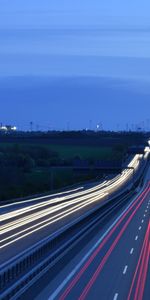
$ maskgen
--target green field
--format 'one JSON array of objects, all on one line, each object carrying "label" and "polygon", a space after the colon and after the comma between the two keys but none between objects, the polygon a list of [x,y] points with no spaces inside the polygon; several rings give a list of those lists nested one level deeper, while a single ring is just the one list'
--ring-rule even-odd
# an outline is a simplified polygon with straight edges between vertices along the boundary
[{"label": "green field", "polygon": [[32,148],[36,148],[40,147],[46,149],[46,148],[52,151],[57,152],[60,158],[65,159],[71,159],[77,156],[81,158],[82,159],[109,159],[113,159],[119,158],[120,155],[111,147],[90,146],[80,146],[68,145],[46,144],[48,145],[36,144],[37,145],[30,143],[26,144],[20,143],[15,144],[9,143],[1,143],[0,146],[0,152],[1,150],[1,149],[14,147],[15,145],[19,145],[20,149],[24,150],[26,151],[29,147]]},{"label": "green field", "polygon": [[67,144],[69,145],[48,144],[50,143],[45,144],[19,143],[1,143],[0,144],[0,200],[4,200],[27,196],[33,194],[41,193],[50,191],[57,189],[83,181],[94,179],[95,174],[90,171],[86,174],[76,174],[73,170],[74,159],[87,160],[90,165],[94,164],[94,161],[99,160],[116,160],[121,159],[122,153],[111,147],[108,147],[75,145]]},{"label": "green field", "polygon": [[49,145],[48,147],[52,150],[57,152],[63,159],[70,159],[76,156],[78,156],[82,159],[87,159],[91,158],[98,159],[108,159],[112,158],[113,153],[112,152],[112,148],[108,147],[102,147],[104,148],[99,147],[81,146],[63,145]]}]

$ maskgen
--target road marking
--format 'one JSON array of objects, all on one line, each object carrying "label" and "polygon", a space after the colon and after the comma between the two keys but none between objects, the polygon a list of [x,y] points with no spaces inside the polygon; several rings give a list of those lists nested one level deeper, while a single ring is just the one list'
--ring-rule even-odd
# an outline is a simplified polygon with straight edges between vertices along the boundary
[{"label": "road marking", "polygon": [[138,238],[138,234],[135,238],[136,241]]},{"label": "road marking", "polygon": [[131,256],[133,254],[134,248],[132,248],[130,252]]},{"label": "road marking", "polygon": [[142,227],[140,225],[139,229],[140,231]]},{"label": "road marking", "polygon": [[144,220],[142,219],[141,223],[144,223]]},{"label": "road marking", "polygon": [[[93,252],[100,244],[102,241],[106,236],[112,229],[123,216],[132,205],[137,198],[137,195],[134,199],[126,208],[116,219],[111,225],[99,239],[93,246],[86,254],[81,260],[75,267],[62,282],[57,288],[57,289],[50,294],[52,295],[48,297],[48,300],[54,300],[62,290],[73,277],[79,270],[90,256]],[[140,193],[139,194],[140,196]]]},{"label": "road marking", "polygon": [[147,213],[147,210],[144,211]]},{"label": "road marking", "polygon": [[146,216],[144,213],[144,218]]},{"label": "road marking", "polygon": [[123,271],[124,276],[125,275],[127,271],[128,267],[127,265],[126,265]]},{"label": "road marking", "polygon": [[114,296],[113,300],[117,300],[119,295],[117,292]]}]

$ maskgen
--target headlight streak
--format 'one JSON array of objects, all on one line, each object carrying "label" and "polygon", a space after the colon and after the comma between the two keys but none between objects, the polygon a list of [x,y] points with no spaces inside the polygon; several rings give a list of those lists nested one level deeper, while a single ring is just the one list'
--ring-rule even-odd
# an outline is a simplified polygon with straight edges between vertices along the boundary
[{"label": "headlight streak", "polygon": [[92,193],[92,191],[94,191],[98,190],[103,187],[106,183],[106,181],[101,184],[93,188],[86,190],[83,192],[77,193],[70,195],[64,197],[51,199],[47,201],[33,205],[17,210],[14,212],[7,213],[2,216],[1,217],[1,221],[5,221],[12,218],[12,217],[16,217],[22,214],[28,212],[26,211],[31,211],[46,206],[54,204],[58,204],[56,203],[62,201],[66,200],[70,200],[70,199],[78,197],[83,195]]},{"label": "headlight streak", "polygon": [[[92,203],[96,202],[107,195],[114,191],[125,183],[128,179],[134,175],[134,173],[138,167],[140,162],[139,161],[145,156],[137,154],[128,165],[127,169],[123,169],[122,173],[111,179],[89,189],[83,191],[77,192],[80,189],[72,190],[76,192],[64,197],[58,197],[61,193],[55,194],[56,198],[47,200],[33,205],[30,205],[24,208],[18,209],[14,211],[2,215],[1,221],[7,222],[6,221],[16,217],[18,219],[5,224],[1,227],[2,229],[1,233],[4,234],[10,233],[10,235],[1,241],[6,243],[0,247],[3,248],[47,226],[56,222],[82,208]],[[39,222],[41,218],[45,217],[46,219],[37,224],[31,226],[30,222],[31,223],[37,221]],[[14,230],[20,227],[20,230],[17,233],[11,234]],[[26,216],[21,216],[28,212],[34,212]],[[53,207],[45,207],[53,204],[57,206]],[[50,196],[38,198],[43,199],[53,196],[49,195]],[[26,226],[26,229],[21,229],[22,226]],[[7,241],[15,237],[17,237],[9,242]],[[56,213],[53,217],[49,215]],[[35,211],[40,209],[43,211]],[[65,210],[61,212],[60,210]],[[27,227],[28,223],[30,225]],[[59,202],[63,201],[63,203]],[[18,237],[18,235],[22,235]]]},{"label": "headlight streak", "polygon": [[[25,210],[29,211],[29,210],[31,211],[35,209],[36,208],[40,208],[49,204],[51,204],[59,202],[62,200],[65,200],[73,198],[75,196],[79,196],[83,194],[83,192],[79,193],[78,193],[72,196],[73,195],[65,196],[67,197],[53,199],[53,200],[54,201],[50,200],[45,203],[41,203],[36,205],[30,206],[24,209],[19,210],[21,213],[27,211]],[[115,177],[114,179],[110,180],[107,183],[106,181],[102,184],[93,188],[88,190],[88,193],[93,191],[97,189],[98,188],[102,187],[106,185],[111,185],[112,182],[115,182],[115,185],[120,182],[117,179],[117,178],[125,176],[126,178],[130,172],[128,169],[128,174],[123,171],[124,172],[120,175]],[[12,217],[18,216],[18,209],[17,212],[17,216],[16,214],[16,210],[14,213],[10,213],[8,214],[11,218]],[[138,157],[138,155],[136,159],[136,156],[131,163],[130,162],[129,167],[131,167]],[[7,215],[6,213],[3,217],[2,215],[1,221],[4,220],[8,219],[7,216]],[[85,195],[85,192],[84,193]]]},{"label": "headlight streak", "polygon": [[83,191],[79,193],[79,192],[72,195],[69,195],[64,197],[51,199],[47,201],[33,205],[17,210],[14,212],[7,213],[2,216],[1,217],[1,221],[5,221],[14,217],[17,217],[22,214],[28,212],[26,211],[31,211],[46,206],[54,204],[58,204],[56,203],[61,201],[68,200],[69,200],[73,198],[78,197],[83,195],[92,193],[94,191],[102,189],[106,184],[106,186],[114,182],[117,182],[115,181],[123,175],[121,173],[114,178],[108,181],[104,181],[104,182],[94,187],[87,190]]},{"label": "headlight streak", "polygon": [[80,187],[75,189],[74,189],[58,193],[54,194],[51,194],[44,196],[33,198],[29,200],[25,200],[14,202],[10,204],[7,204],[0,207],[3,208],[9,207],[20,204],[24,204],[24,203],[26,204],[32,202],[34,202],[35,200],[35,202],[40,200],[49,198],[54,196],[58,196],[61,195],[75,192],[79,190],[84,189],[84,187]]},{"label": "headlight streak", "polygon": [[[73,204],[77,204],[80,202],[86,201],[96,196],[101,196],[100,192],[98,191],[91,194],[93,195],[90,195],[90,194],[80,197],[78,198],[80,199],[75,199],[66,203],[59,204],[55,207],[52,207],[47,209],[42,212],[41,211],[28,216],[20,219],[20,221],[17,220],[9,223],[5,225],[1,226],[1,234],[3,234],[13,230],[16,228],[24,226],[24,225],[34,221],[36,221],[41,218],[47,215],[52,214],[60,210],[73,205]],[[39,218],[36,217],[40,216],[39,217]],[[10,230],[9,228],[10,226]]]},{"label": "headlight streak", "polygon": [[[5,239],[1,240],[1,243],[6,241],[6,242],[6,243],[1,246],[0,247],[1,249],[23,238],[41,229],[50,225],[55,222],[59,221],[65,217],[73,213],[90,204],[94,202],[99,201],[99,200],[107,195],[107,193],[103,193],[101,196],[97,196],[87,201],[83,205],[83,203],[76,205],[75,208],[72,208],[65,212],[63,212],[59,214],[58,215],[53,217],[49,223],[48,220],[46,220],[33,226],[28,229],[28,228],[20,232],[10,236]],[[24,234],[24,235],[17,238],[9,242],[7,242],[7,240],[11,239],[11,238],[16,236],[20,234],[21,233],[28,231],[29,229],[30,231],[29,232]],[[55,220],[52,220],[53,219]],[[45,223],[47,224],[44,224]],[[39,226],[40,225],[42,226]],[[36,228],[37,227],[39,228]]]}]

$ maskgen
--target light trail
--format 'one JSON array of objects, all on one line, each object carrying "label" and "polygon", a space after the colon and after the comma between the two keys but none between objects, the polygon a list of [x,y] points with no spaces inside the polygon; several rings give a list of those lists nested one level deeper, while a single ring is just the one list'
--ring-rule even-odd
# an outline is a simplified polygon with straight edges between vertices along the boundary
[{"label": "light trail", "polygon": [[[23,218],[19,221],[17,220],[13,222],[10,222],[10,223],[3,226],[1,226],[1,234],[3,234],[9,231],[9,227],[11,231],[14,229],[27,224],[36,220],[37,221],[38,219],[48,215],[51,213],[57,212],[57,211],[61,209],[77,203],[80,201],[84,201],[90,197],[91,195],[92,194],[87,194],[87,196],[81,197],[80,196],[78,200],[76,199],[72,201],[68,201],[67,203],[59,204],[55,207],[57,208],[50,208],[45,210],[44,213],[38,212],[40,213],[35,213],[29,216]],[[106,187],[108,188],[103,188],[103,191],[107,193],[113,188],[123,181],[124,181],[124,176],[126,176],[126,177],[130,174],[126,173],[125,173],[117,177],[121,179],[119,179],[115,182],[113,179],[111,182],[114,182],[110,185]],[[93,192],[92,195],[92,197],[99,194],[100,196],[99,189],[97,192]],[[33,210],[33,208],[29,210]],[[105,185],[104,183],[103,185]],[[71,200],[71,197],[70,198]]]},{"label": "light trail", "polygon": [[102,188],[106,183],[106,180],[105,182],[93,188],[87,190],[83,192],[72,194],[74,195],[69,195],[64,197],[51,199],[47,201],[42,202],[35,205],[31,205],[27,207],[17,210],[13,211],[15,212],[5,213],[5,214],[1,216],[1,221],[5,221],[14,217],[18,217],[18,216],[23,214],[29,211],[32,211],[39,208],[42,208],[49,205],[56,204],[61,201],[68,200],[78,197],[83,195],[92,193],[92,191]]},{"label": "light trail", "polygon": [[80,202],[84,202],[88,200],[89,199],[91,199],[96,196],[100,196],[102,195],[98,192],[94,192],[96,193],[92,193],[92,196],[89,194],[83,197],[84,196],[80,197],[77,201],[77,199],[70,201],[69,202],[60,204],[53,208],[49,208],[45,210],[42,212],[41,211],[30,215],[26,217],[20,219],[20,221],[17,220],[9,223],[3,226],[1,226],[1,235],[21,226],[23,226],[31,222],[36,221],[41,218],[47,216],[47,215],[55,213],[60,210],[73,205],[74,203],[75,205],[78,204]]},{"label": "light trail", "polygon": [[[59,197],[35,204],[30,205],[24,208],[18,209],[12,212],[7,213],[2,216],[1,220],[8,223],[2,225],[0,233],[7,236],[0,241],[3,243],[2,248],[13,243],[18,240],[23,238],[28,235],[49,225],[54,223],[82,208],[103,198],[107,195],[113,192],[128,180],[133,174],[132,167],[135,171],[139,166],[139,162],[144,156],[137,154],[128,165],[128,169],[123,170],[121,174],[118,175],[112,179],[106,181],[96,186],[86,190],[82,191],[75,190],[74,189],[75,193],[59,198]],[[7,222],[13,218],[17,218],[15,221]],[[53,204],[57,206],[54,207],[48,207]],[[23,216],[21,215],[30,213],[29,215]],[[40,219],[45,218],[43,221]],[[24,229],[21,227],[26,226]],[[12,232],[17,230],[17,232]],[[36,223],[37,224],[31,224]]]},{"label": "light trail", "polygon": [[[47,222],[47,220],[37,224],[37,225],[32,226],[28,229],[29,228],[22,230],[22,231],[10,236],[6,238],[1,240],[1,243],[6,242],[1,246],[0,247],[1,249],[23,238],[37,231],[50,225],[55,222],[59,221],[65,217],[75,212],[88,205],[92,203],[100,200],[100,198],[102,198],[106,196],[108,194],[104,194],[100,196],[97,196],[91,200],[85,201],[87,202],[83,204],[79,204],[74,207],[76,208],[72,208],[68,210],[66,211],[68,212],[63,212],[52,218],[51,221]],[[13,238],[22,233],[24,233],[23,235],[10,241],[11,242],[7,242],[8,240]],[[30,231],[26,233],[29,229]],[[55,220],[52,220],[53,219]],[[47,224],[44,224],[45,223]]]},{"label": "light trail", "polygon": [[[83,257],[83,262],[81,265],[79,262],[79,267],[74,269],[76,270],[75,271],[71,273],[71,277],[69,273],[69,277],[64,279],[64,280],[54,293],[47,299],[49,300],[54,300],[59,295],[59,299],[61,300],[65,300],[69,295],[73,289],[81,279],[84,274],[95,258],[108,241],[109,241],[113,234],[122,223],[123,225],[122,232],[120,231],[119,230],[118,237],[121,233],[122,235],[124,229],[125,231],[127,227],[130,222],[140,207],[150,191],[149,184],[148,185],[146,189],[136,198],[132,201],[132,204],[127,207],[113,223],[110,227],[108,231],[103,236],[95,245],[92,249],[85,257],[85,260]],[[123,221],[127,216],[127,220],[125,224],[123,224]],[[102,260],[105,257],[103,256]]]},{"label": "light trail", "polygon": [[[78,197],[86,193],[92,193],[92,192],[104,187],[112,184],[114,182],[117,184],[115,185],[119,184],[118,178],[122,177],[124,180],[125,181],[128,176],[129,175],[131,174],[131,170],[127,170],[126,172],[124,171],[113,179],[111,180],[106,181],[103,183],[87,190],[79,193],[80,192],[72,194],[74,195],[69,195],[65,197],[59,198],[50,199],[50,200],[39,203],[35,205],[31,205],[24,208],[22,208],[13,212],[7,213],[1,216],[1,221],[5,221],[13,217],[17,217],[22,214],[28,212],[26,211],[31,211],[38,208],[41,208],[48,205],[49,204],[56,204],[60,201],[71,199],[74,197]],[[131,162],[129,163],[128,167],[134,167],[135,169],[137,168],[139,164],[139,159],[142,157],[139,155],[135,155],[135,156]]]},{"label": "light trail", "polygon": [[14,206],[20,204],[26,204],[32,202],[34,202],[35,200],[35,202],[40,200],[49,198],[55,196],[57,196],[70,193],[76,192],[76,191],[84,189],[84,187],[78,187],[80,188],[73,189],[66,191],[58,193],[46,195],[47,196],[36,197],[28,200],[24,200],[11,203],[1,206],[1,208],[4,208]]}]

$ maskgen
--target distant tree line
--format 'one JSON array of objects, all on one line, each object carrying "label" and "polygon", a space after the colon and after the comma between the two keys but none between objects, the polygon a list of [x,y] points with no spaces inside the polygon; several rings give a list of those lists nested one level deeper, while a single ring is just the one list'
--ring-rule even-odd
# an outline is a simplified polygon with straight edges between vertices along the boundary
[{"label": "distant tree line", "polygon": [[[48,191],[50,188],[50,171],[51,167],[61,167],[73,165],[74,160],[79,159],[77,160],[83,159],[77,153],[73,153],[72,158],[63,158],[57,151],[53,151],[50,147],[50,144],[63,145],[69,146],[70,145],[75,145],[103,146],[112,145],[113,152],[116,157],[123,157],[125,158],[128,146],[141,144],[146,142],[148,136],[141,133],[118,133],[104,132],[82,131],[58,132],[54,131],[45,133],[41,132],[19,132],[8,134],[4,134],[0,133],[0,200],[10,199]],[[65,173],[56,179],[56,188],[73,182],[72,178],[67,175],[65,180]],[[89,164],[94,163],[94,157],[89,157]]]}]

